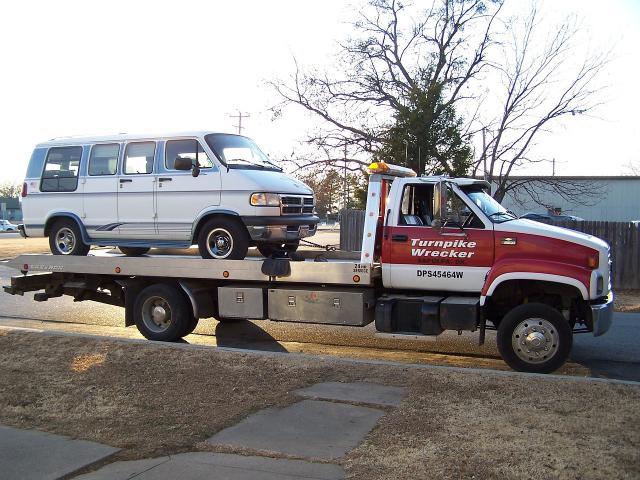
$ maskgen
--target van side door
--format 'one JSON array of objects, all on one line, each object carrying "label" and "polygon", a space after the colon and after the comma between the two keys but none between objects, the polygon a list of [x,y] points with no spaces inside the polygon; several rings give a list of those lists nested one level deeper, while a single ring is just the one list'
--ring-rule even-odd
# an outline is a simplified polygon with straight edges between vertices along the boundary
[{"label": "van side door", "polygon": [[455,191],[449,190],[446,212],[457,212],[459,220],[455,222],[449,221],[440,226],[433,224],[434,216],[433,208],[434,183],[418,182],[405,184],[397,206],[390,211],[383,241],[382,260],[385,285],[394,288],[464,292],[480,292],[484,283],[486,275],[493,263],[494,257],[493,227],[484,223]]},{"label": "van side door", "polygon": [[[187,241],[191,240],[193,225],[199,214],[209,207],[220,205],[221,189],[221,173],[219,168],[206,152],[200,142],[194,138],[168,139],[161,147],[161,153],[158,166],[158,178],[156,191],[157,229],[161,239]],[[196,177],[192,176],[192,171],[179,171],[174,168],[175,158],[187,158],[200,167],[200,174]]]},{"label": "van side door", "polygon": [[118,238],[124,240],[149,239],[153,240],[157,238],[155,223],[155,217],[156,213],[154,197],[154,188],[156,180],[154,172],[154,166],[157,148],[155,141],[133,141],[126,144],[118,178],[118,207],[117,212]]},{"label": "van side door", "polygon": [[118,218],[117,214],[118,208],[117,198],[118,190],[118,178],[117,173],[120,154],[122,147],[120,143],[107,143],[103,144],[95,144],[91,146],[86,174],[82,180],[83,186],[83,222],[89,236],[93,239],[107,239],[116,237],[118,233]]}]

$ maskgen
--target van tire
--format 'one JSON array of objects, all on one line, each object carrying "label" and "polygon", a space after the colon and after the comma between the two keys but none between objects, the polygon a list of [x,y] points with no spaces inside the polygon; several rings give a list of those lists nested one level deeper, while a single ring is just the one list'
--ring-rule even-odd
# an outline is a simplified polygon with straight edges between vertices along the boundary
[{"label": "van tire", "polygon": [[134,321],[140,333],[149,340],[170,342],[178,340],[184,336],[192,324],[193,314],[186,296],[174,286],[167,284],[155,284],[147,287],[138,294],[134,303]]},{"label": "van tire", "polygon": [[200,255],[206,259],[217,259],[240,260],[245,258],[249,247],[250,241],[248,233],[244,225],[233,219],[221,217],[215,217],[205,222],[198,235],[198,244]]},{"label": "van tire", "polygon": [[90,250],[90,246],[84,243],[80,229],[74,220],[67,218],[63,218],[55,221],[49,230],[49,243],[52,254],[61,255],[86,256]]},{"label": "van tire", "polygon": [[151,248],[137,247],[118,247],[118,248],[124,255],[129,256],[140,256],[146,254],[150,249]]},{"label": "van tire", "polygon": [[513,369],[519,371],[538,373],[550,373],[561,367],[567,359],[572,347],[573,334],[569,323],[559,311],[548,305],[540,303],[528,303],[516,307],[509,311],[500,322],[497,331],[497,346],[503,360]]}]

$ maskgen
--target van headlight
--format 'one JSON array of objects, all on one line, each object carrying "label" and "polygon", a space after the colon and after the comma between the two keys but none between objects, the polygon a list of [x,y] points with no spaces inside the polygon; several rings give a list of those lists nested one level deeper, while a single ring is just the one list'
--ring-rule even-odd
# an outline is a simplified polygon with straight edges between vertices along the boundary
[{"label": "van headlight", "polygon": [[253,193],[250,197],[250,204],[253,206],[280,206],[280,195],[273,193]]}]

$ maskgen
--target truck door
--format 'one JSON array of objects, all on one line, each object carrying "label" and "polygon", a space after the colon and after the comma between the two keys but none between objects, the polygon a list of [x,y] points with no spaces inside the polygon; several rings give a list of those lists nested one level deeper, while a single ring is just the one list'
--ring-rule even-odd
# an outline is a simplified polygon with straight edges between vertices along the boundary
[{"label": "truck door", "polygon": [[486,275],[494,260],[493,224],[485,225],[464,200],[449,186],[446,209],[447,220],[442,227],[433,228],[434,183],[422,182],[405,184],[396,208],[391,208],[384,237],[382,258],[384,282],[388,287],[422,290],[437,290],[461,292],[480,292],[484,283]]},{"label": "truck door", "polygon": [[156,180],[154,173],[154,163],[156,148],[156,142],[150,141],[131,142],[126,145],[120,174],[118,178],[118,237],[123,240],[134,239],[153,239],[157,237],[155,225],[155,214],[154,187]]}]

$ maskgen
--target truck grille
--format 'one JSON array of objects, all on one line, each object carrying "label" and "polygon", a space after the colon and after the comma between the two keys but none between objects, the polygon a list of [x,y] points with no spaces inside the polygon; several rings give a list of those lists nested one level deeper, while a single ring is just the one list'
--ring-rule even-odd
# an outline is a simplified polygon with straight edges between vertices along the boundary
[{"label": "truck grille", "polygon": [[288,195],[281,197],[281,211],[282,215],[288,215],[305,214],[312,215],[314,210],[314,196],[300,196]]}]

